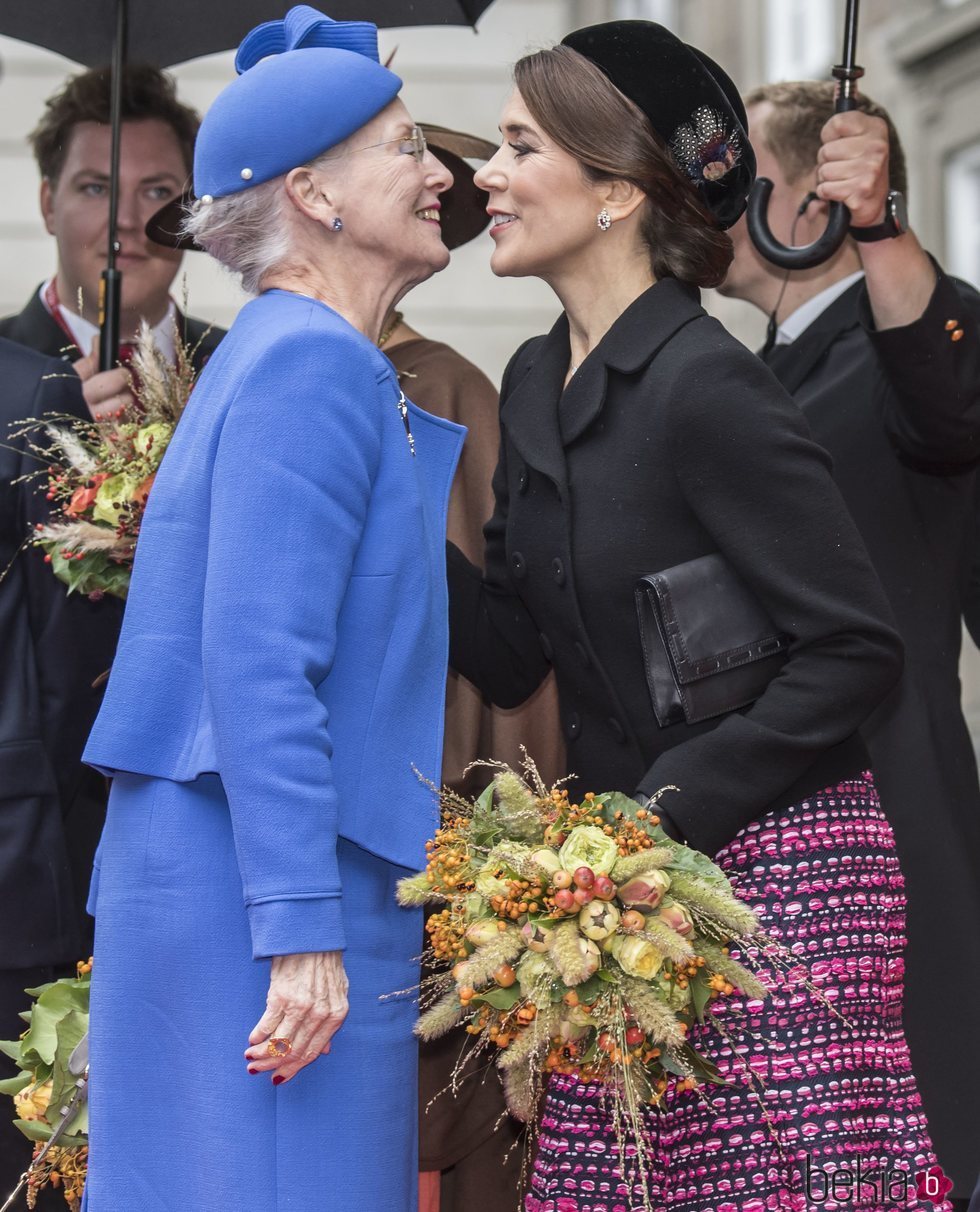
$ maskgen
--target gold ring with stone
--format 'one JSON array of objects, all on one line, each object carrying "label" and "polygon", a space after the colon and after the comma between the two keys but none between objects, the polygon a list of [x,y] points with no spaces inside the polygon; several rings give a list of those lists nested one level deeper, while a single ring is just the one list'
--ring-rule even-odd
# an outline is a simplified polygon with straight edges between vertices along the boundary
[{"label": "gold ring with stone", "polygon": [[292,1045],[289,1039],[284,1037],[272,1037],[268,1040],[267,1047],[268,1055],[273,1058],[280,1059],[289,1055],[292,1049]]}]

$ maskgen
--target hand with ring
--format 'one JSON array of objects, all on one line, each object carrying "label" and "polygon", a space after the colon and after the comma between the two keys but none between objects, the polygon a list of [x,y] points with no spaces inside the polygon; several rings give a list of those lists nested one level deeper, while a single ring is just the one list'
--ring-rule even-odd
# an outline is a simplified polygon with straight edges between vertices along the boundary
[{"label": "hand with ring", "polygon": [[269,1073],[276,1086],[289,1080],[302,1068],[330,1050],[330,1040],[342,1025],[348,1011],[348,982],[343,966],[343,952],[333,952],[273,956],[266,1010],[249,1037],[249,1048],[244,1052],[250,1074]]}]

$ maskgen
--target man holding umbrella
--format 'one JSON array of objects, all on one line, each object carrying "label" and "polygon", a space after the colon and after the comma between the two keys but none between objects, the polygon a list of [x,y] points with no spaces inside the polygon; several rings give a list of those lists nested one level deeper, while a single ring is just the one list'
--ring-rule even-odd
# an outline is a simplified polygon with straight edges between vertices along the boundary
[{"label": "man holding umbrella", "polygon": [[[0,764],[5,826],[0,855],[0,913],[9,924],[0,943],[0,1038],[13,1038],[23,1026],[18,1016],[28,1003],[24,990],[71,971],[92,950],[91,919],[83,912],[93,857],[105,815],[106,780],[80,762],[82,749],[101,702],[102,691],[92,684],[112,663],[123,612],[119,599],[69,595],[32,550],[15,554],[29,528],[48,514],[42,491],[18,478],[38,466],[7,434],[17,421],[49,411],[83,417],[115,409],[129,381],[120,369],[97,373],[92,348],[97,336],[99,278],[106,256],[109,155],[108,72],[96,69],[74,76],[49,102],[31,141],[41,172],[41,210],[57,248],[57,267],[18,314],[0,322],[4,393],[0,414],[2,528],[11,548],[0,569],[13,560],[9,574],[0,579],[0,611],[6,643],[0,657],[0,743],[7,765]],[[154,67],[129,67],[124,82],[119,221],[123,336],[132,337],[144,318],[153,326],[158,347],[173,353],[175,326],[203,360],[222,334],[180,314],[169,294],[182,257],[147,240],[144,223],[166,198],[179,193],[189,173],[199,116],[177,100],[173,82]],[[0,1126],[0,1198],[12,1188],[31,1155],[29,1146],[5,1115]],[[82,385],[65,363],[59,357],[75,363]]]},{"label": "man holding umbrella", "polygon": [[[41,173],[40,206],[46,229],[56,239],[57,271],[37,289],[20,313],[0,321],[0,334],[53,357],[67,357],[87,380],[97,365],[89,356],[98,337],[100,276],[106,261],[109,240],[107,199],[110,173],[110,74],[107,68],[76,74],[48,102],[30,141]],[[151,325],[159,349],[173,352],[175,327],[188,344],[197,348],[196,361],[203,362],[221,337],[204,323],[181,315],[169,293],[181,264],[181,253],[152,242],[145,234],[146,223],[166,202],[180,194],[189,176],[199,118],[195,111],[179,102],[172,79],[154,67],[129,65],[123,72],[117,263],[122,272],[120,323],[123,361],[143,319]],[[125,383],[118,374],[90,388],[90,406],[96,416],[113,404],[106,392]]]},{"label": "man holding umbrella", "polygon": [[[744,218],[732,231],[736,256],[722,293],[747,300],[771,316],[764,358],[804,411],[815,437],[832,453],[837,480],[890,599],[907,650],[904,678],[864,728],[885,810],[895,830],[908,892],[905,1028],[936,1152],[965,1208],[980,1162],[974,1106],[980,1082],[980,1056],[968,1046],[980,984],[980,940],[975,929],[957,931],[947,923],[980,921],[980,792],[972,746],[961,710],[959,685],[960,597],[973,535],[974,470],[980,458],[980,296],[946,276],[908,228],[904,158],[896,130],[882,109],[863,96],[856,111],[834,114],[834,84],[805,82],[760,87],[745,98],[760,175],[775,182],[768,215],[774,236],[788,245],[806,245],[826,228],[828,202],[843,202],[850,209],[850,235],[829,260],[809,269],[783,271],[762,258],[749,239]],[[937,1002],[937,979],[950,991]]]}]

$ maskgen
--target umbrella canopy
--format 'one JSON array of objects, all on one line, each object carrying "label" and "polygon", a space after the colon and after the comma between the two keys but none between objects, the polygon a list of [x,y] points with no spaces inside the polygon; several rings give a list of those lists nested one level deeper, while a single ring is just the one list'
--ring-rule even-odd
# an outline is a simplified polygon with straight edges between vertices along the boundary
[{"label": "umbrella canopy", "polygon": [[[127,59],[164,67],[237,46],[249,30],[264,21],[282,18],[290,6],[289,0],[135,0],[128,0]],[[117,27],[117,0],[31,0],[30,4],[13,0],[0,6],[0,33],[46,48],[88,67],[102,66],[112,61]],[[381,27],[424,25],[474,25],[493,0],[333,0],[325,6],[333,20],[370,21]]]}]

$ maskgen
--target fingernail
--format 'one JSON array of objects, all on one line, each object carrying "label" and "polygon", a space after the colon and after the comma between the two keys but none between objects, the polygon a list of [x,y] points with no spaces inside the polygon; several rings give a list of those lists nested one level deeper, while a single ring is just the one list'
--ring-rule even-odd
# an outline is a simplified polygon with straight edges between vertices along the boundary
[{"label": "fingernail", "polygon": [[248,1067],[247,1072],[252,1075],[256,1074],[260,1071],[256,1068]]},{"label": "fingernail", "polygon": [[277,1086],[282,1083],[286,1080],[284,1076],[278,1075],[273,1077],[272,1081],[273,1085]]}]

